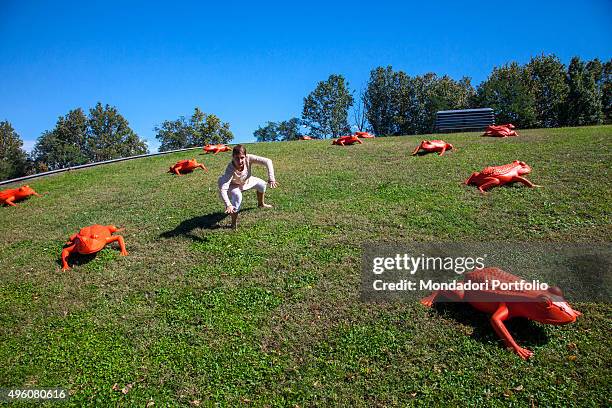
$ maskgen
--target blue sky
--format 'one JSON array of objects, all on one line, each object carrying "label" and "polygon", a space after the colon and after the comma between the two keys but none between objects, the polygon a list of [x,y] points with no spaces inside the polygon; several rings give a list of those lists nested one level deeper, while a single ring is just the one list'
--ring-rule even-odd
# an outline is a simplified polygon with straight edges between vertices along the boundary
[{"label": "blue sky", "polygon": [[146,139],[152,152],[157,150],[154,127],[164,121],[191,115],[195,106],[228,122],[237,142],[254,142],[253,131],[268,121],[279,121],[301,116],[303,98],[332,73],[344,74],[353,90],[363,88],[373,67],[390,65],[411,75],[433,72],[457,78],[470,76],[475,86],[487,77],[492,68],[513,60],[524,64],[533,55],[555,53],[566,65],[572,57],[609,59],[612,55],[612,1],[508,1],[504,2],[450,1],[412,3],[404,1],[280,2],[201,1],[149,2],[123,1],[28,1],[0,0],[0,120],[10,120],[28,150],[43,131],[53,129],[58,117],[77,107],[87,109],[99,102],[116,106],[140,137]]}]

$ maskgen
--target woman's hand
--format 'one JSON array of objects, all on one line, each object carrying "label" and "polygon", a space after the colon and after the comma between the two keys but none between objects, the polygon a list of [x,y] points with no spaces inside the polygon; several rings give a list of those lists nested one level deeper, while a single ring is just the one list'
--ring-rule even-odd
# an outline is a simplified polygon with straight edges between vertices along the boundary
[{"label": "woman's hand", "polygon": [[231,205],[230,205],[226,207],[225,212],[227,214],[231,214],[236,212],[236,209]]},{"label": "woman's hand", "polygon": [[275,188],[279,186],[278,182],[274,181],[268,181],[268,183],[271,188]]}]

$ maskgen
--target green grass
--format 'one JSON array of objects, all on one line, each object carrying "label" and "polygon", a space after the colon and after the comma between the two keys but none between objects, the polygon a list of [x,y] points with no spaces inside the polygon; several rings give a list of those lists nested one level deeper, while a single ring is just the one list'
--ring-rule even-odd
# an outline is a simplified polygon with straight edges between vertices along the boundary
[{"label": "green grass", "polygon": [[[519,320],[508,324],[517,341],[535,352],[534,358],[525,362],[502,347],[485,316],[459,304],[429,310],[416,303],[361,303],[359,297],[362,242],[386,241],[401,245],[416,241],[481,241],[609,243],[612,231],[610,215],[612,126],[593,127],[520,131],[522,137],[505,139],[479,138],[474,132],[443,136],[459,149],[440,158],[436,155],[409,156],[421,137],[379,138],[345,148],[331,146],[329,140],[248,145],[248,152],[273,158],[280,187],[267,195],[273,210],[257,210],[254,192],[245,193],[239,231],[230,230],[217,194],[217,180],[230,158],[229,154],[180,153],[120,163],[33,180],[30,185],[45,196],[18,203],[18,208],[0,208],[0,387],[64,387],[70,390],[69,406],[144,406],[151,400],[158,406],[212,405],[299,406],[355,405],[359,406],[450,405],[546,406],[574,404],[590,406],[611,405],[611,306],[606,303],[580,303],[574,306],[585,314],[574,325],[552,326]],[[122,225],[129,256],[119,256],[116,243],[62,273],[59,257],[64,241],[79,228],[93,223]],[[534,167],[528,178],[544,188],[501,187],[484,196],[461,182],[487,165],[505,164],[517,158]],[[165,172],[177,160],[196,156],[211,170],[178,177]],[[112,389],[114,385],[133,385],[127,395]],[[265,170],[257,168],[255,174],[265,178]]]}]

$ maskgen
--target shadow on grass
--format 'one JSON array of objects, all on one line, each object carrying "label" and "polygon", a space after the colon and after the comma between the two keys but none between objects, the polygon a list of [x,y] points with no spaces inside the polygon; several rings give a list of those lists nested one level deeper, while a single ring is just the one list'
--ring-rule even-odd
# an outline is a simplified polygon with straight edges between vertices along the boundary
[{"label": "shadow on grass", "polygon": [[[439,156],[439,152],[431,152],[420,150],[422,151],[418,151],[415,156],[419,156],[434,155]],[[442,157],[445,156],[450,153],[453,153],[453,150],[447,150]],[[412,157],[412,154],[411,155]]]},{"label": "shadow on grass", "polygon": [[[502,340],[496,334],[490,322],[490,315],[479,311],[468,304],[456,302],[436,302],[433,306],[433,310],[442,315],[447,316],[464,325],[472,326],[474,330],[471,337],[478,341],[485,343],[493,341],[497,341],[501,347],[505,347]],[[514,339],[520,346],[529,348],[530,347],[542,345],[548,343],[548,337],[543,329],[530,320],[525,318],[513,318],[503,322]]]},{"label": "shadow on grass", "polygon": [[[90,254],[81,254],[77,252],[73,252],[75,253],[70,254],[66,261],[71,268],[75,266],[80,266],[88,263],[95,259],[99,253],[99,252],[94,253]],[[64,267],[62,262],[61,257],[56,260],[56,265],[57,263],[60,267]]]},{"label": "shadow on grass", "polygon": [[[160,234],[160,238],[170,238],[180,236],[184,236],[190,238],[195,241],[202,241],[202,238],[197,236],[192,233],[195,229],[206,229],[210,230],[221,229],[230,229],[229,223],[225,225],[218,224],[229,215],[222,212],[213,213],[195,217],[182,221],[179,225],[172,230]],[[240,214],[251,210],[251,208],[240,210]]]}]

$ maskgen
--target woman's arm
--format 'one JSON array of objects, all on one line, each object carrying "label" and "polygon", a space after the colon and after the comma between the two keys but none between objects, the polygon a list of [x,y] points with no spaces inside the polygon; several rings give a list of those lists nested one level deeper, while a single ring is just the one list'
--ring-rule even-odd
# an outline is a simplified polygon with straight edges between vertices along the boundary
[{"label": "woman's arm", "polygon": [[221,197],[227,207],[232,205],[229,199],[228,193],[231,183],[233,176],[234,168],[232,163],[229,163],[223,175],[219,179],[219,189]]},{"label": "woman's arm", "polygon": [[249,159],[251,163],[253,163],[262,165],[266,166],[268,174],[268,182],[271,183],[275,183],[276,180],[275,177],[273,164],[271,160],[267,158],[251,154],[248,154]]}]

